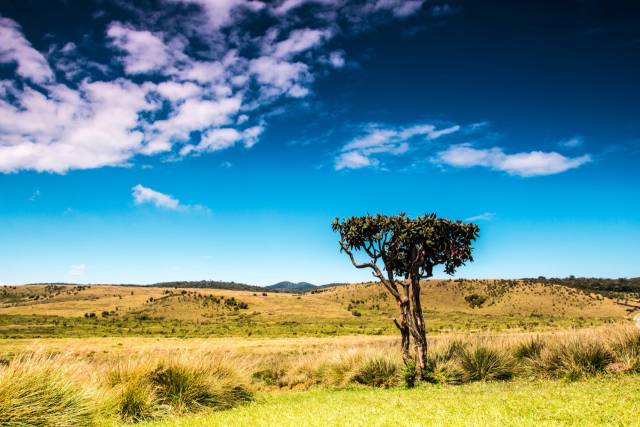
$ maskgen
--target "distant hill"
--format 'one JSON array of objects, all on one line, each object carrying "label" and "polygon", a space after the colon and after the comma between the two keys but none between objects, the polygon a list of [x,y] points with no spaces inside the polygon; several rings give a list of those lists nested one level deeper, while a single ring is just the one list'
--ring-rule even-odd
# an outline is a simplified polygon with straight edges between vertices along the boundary
[{"label": "distant hill", "polygon": [[208,280],[204,280],[200,281],[177,281],[156,283],[148,285],[148,287],[171,288],[198,288],[215,289],[230,290],[245,291],[264,292],[265,288],[257,286],[240,283],[232,282]]},{"label": "distant hill", "polygon": [[300,282],[296,283],[288,281],[284,281],[266,287],[264,288],[275,291],[292,292],[304,292],[318,288],[311,283],[305,282]]},{"label": "distant hill", "polygon": [[589,292],[596,292],[604,295],[620,293],[633,293],[640,294],[640,277],[611,279],[609,278],[592,278],[571,276],[564,278],[547,278],[541,276],[537,278],[527,278],[522,280],[531,283],[537,283],[561,285]]}]

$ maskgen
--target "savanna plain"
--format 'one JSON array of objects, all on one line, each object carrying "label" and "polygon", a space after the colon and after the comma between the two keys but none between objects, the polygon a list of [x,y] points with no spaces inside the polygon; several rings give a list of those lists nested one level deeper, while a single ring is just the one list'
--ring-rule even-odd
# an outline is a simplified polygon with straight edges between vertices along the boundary
[{"label": "savanna plain", "polygon": [[0,287],[0,426],[163,425],[198,426],[311,425],[315,426],[370,425],[640,425],[640,331],[632,320],[640,305],[638,292],[632,289],[603,289],[571,281],[532,280],[427,280],[421,290],[428,335],[428,368],[424,381],[416,382],[414,368],[403,361],[397,330],[392,319],[397,315],[395,303],[377,282],[330,286],[302,292],[276,292],[238,286],[215,287],[79,285],[56,284]]}]

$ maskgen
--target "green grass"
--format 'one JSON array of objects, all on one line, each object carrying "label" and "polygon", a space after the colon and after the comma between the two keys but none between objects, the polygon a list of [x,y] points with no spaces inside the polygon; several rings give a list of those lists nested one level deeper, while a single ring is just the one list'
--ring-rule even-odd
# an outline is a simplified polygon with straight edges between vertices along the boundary
[{"label": "green grass", "polygon": [[167,419],[159,422],[145,423],[140,426],[258,426],[430,426],[583,426],[588,425],[639,426],[640,400],[640,376],[628,376],[590,379],[576,382],[548,381],[496,383],[479,382],[460,386],[425,385],[412,389],[377,389],[321,390],[297,393],[287,392],[262,395],[257,402],[231,410],[202,415]]},{"label": "green grass", "polygon": [[[38,338],[143,336],[166,337],[208,337],[212,336],[257,337],[337,336],[344,335],[392,335],[398,333],[390,317],[374,316],[351,317],[345,320],[314,317],[300,317],[296,320],[273,319],[245,312],[233,312],[202,321],[167,319],[138,319],[130,317],[122,318],[104,318],[64,317],[49,315],[14,315],[0,314],[0,339]],[[431,334],[458,332],[503,331],[539,331],[596,326],[615,323],[621,320],[612,317],[594,318],[568,318],[548,316],[532,317],[528,316],[427,312],[425,318]]]}]

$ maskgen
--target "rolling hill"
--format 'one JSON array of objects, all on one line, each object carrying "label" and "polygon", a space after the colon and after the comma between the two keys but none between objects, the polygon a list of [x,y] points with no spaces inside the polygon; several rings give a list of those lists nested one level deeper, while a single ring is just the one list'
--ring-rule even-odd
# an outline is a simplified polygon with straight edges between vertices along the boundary
[{"label": "rolling hill", "polygon": [[308,282],[300,282],[296,283],[288,281],[284,281],[265,287],[266,289],[287,292],[304,292],[315,289],[318,287]]},{"label": "rolling hill", "polygon": [[[395,303],[377,283],[316,288],[311,292],[265,292],[264,288],[244,290],[217,289],[205,287],[192,288],[155,287],[46,285],[0,287],[0,337],[127,335],[200,336],[312,336],[358,334],[396,334],[392,319],[396,314]],[[509,280],[430,280],[423,283],[423,307],[430,332],[500,330],[543,330],[570,326],[580,327],[628,320],[640,310],[640,303],[635,294],[620,294],[608,296],[556,284]]]}]

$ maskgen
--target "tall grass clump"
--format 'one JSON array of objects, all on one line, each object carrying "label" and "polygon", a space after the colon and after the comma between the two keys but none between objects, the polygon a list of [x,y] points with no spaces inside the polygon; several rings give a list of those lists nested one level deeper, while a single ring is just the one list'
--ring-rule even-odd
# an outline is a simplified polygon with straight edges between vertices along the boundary
[{"label": "tall grass clump", "polygon": [[175,359],[173,360],[149,361],[127,366],[120,366],[113,370],[108,376],[112,389],[115,411],[123,421],[137,421],[158,418],[168,413],[182,414],[207,409],[217,410],[228,409],[252,400],[252,394],[244,382],[234,370],[215,362],[204,363],[204,359]]},{"label": "tall grass clump", "polygon": [[569,380],[576,380],[585,377],[593,376],[597,374],[604,373],[609,365],[614,361],[613,355],[604,342],[592,340],[573,340],[566,343],[559,343],[546,349],[535,363],[534,368],[540,375],[552,378],[563,378]]},{"label": "tall grass clump", "polygon": [[611,343],[611,348],[616,358],[617,362],[615,365],[614,370],[622,373],[640,373],[640,330],[636,329],[626,329],[615,335]]},{"label": "tall grass clump", "polygon": [[87,426],[92,425],[95,415],[91,399],[85,391],[77,384],[59,364],[54,364],[47,360],[35,357],[15,361],[6,366],[0,368],[0,425],[9,427],[14,426],[27,427],[34,426]]},{"label": "tall grass clump", "polygon": [[495,349],[482,345],[477,345],[472,348],[464,350],[459,357],[460,366],[462,373],[463,382],[478,381],[507,380],[513,377],[514,373],[514,364],[512,358],[500,350]]},{"label": "tall grass clump", "polygon": [[537,359],[540,355],[545,346],[545,342],[539,337],[535,337],[519,343],[515,346],[514,351],[514,355],[516,359],[521,361],[528,360]]},{"label": "tall grass clump", "polygon": [[358,384],[376,387],[382,387],[387,388],[393,386],[398,385],[400,377],[400,369],[397,363],[386,357],[378,356],[365,360],[363,364],[356,369],[351,378],[351,381]]}]

